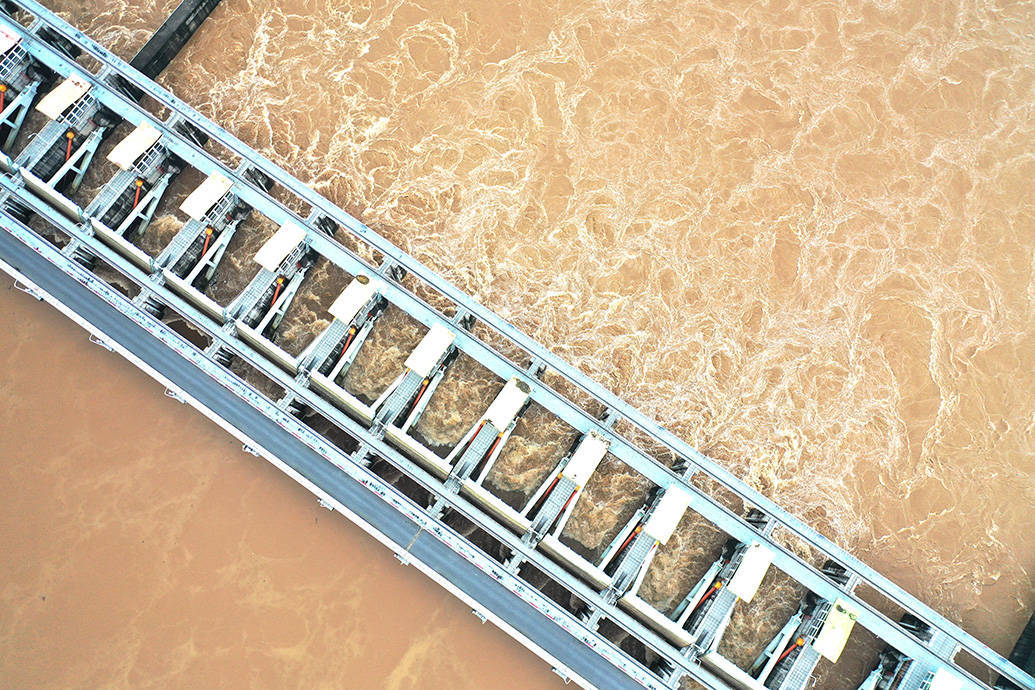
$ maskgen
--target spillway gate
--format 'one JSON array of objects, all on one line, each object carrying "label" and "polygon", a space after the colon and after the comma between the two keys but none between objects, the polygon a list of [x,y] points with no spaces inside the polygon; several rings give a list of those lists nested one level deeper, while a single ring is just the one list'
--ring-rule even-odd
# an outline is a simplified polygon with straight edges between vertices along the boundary
[{"label": "spillway gate", "polygon": [[[593,686],[677,687],[688,677],[710,688],[807,688],[822,657],[835,662],[852,635],[862,628],[887,646],[861,688],[987,688],[996,673],[1024,688],[1035,688],[1031,677],[605,389],[40,5],[28,0],[0,18],[0,157],[4,268],[162,381],[319,496],[324,504],[341,511],[551,663],[562,676]],[[533,407],[563,422],[574,440],[519,501],[492,489],[491,472]],[[671,605],[657,605],[643,585],[657,554],[689,516],[704,521],[721,536],[714,560]],[[739,666],[723,655],[722,640],[737,611],[760,599],[773,570],[796,583],[803,594],[752,664]],[[461,359],[477,363],[499,382],[459,440],[436,443],[420,430],[421,420]],[[616,463],[647,487],[595,551],[573,541],[568,527],[604,463]],[[348,375],[392,309],[417,323],[422,334],[389,384],[373,397],[349,389]],[[328,324],[293,353],[278,338],[279,329],[316,265],[332,264],[349,279],[323,315]],[[176,207],[187,221],[157,250],[145,242],[157,212],[170,206],[170,190],[190,170],[200,181]],[[272,229],[245,263],[230,267],[226,257],[263,222]],[[103,185],[83,199],[83,176],[98,164],[113,168]],[[242,265],[255,272],[227,297],[217,289]],[[196,343],[168,325],[169,314],[189,325]],[[43,121],[36,132],[26,132],[34,117]]]}]

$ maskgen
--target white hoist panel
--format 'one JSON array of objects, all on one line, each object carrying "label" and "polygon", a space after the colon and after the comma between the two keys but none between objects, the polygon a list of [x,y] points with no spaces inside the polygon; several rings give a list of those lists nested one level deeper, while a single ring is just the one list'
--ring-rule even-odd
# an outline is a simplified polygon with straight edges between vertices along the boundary
[{"label": "white hoist panel", "polygon": [[218,172],[210,175],[186,198],[180,206],[180,210],[194,220],[201,222],[214,204],[226,194],[233,187],[230,179]]},{"label": "white hoist panel", "polygon": [[935,672],[931,680],[928,690],[962,690],[964,686],[963,682],[960,678],[950,673],[946,668],[938,668]]},{"label": "white hoist panel", "polygon": [[728,589],[738,597],[746,602],[750,603],[758,589],[772,562],[772,553],[766,548],[756,542],[750,545],[746,550],[739,566],[727,585]]},{"label": "white hoist panel", "polygon": [[437,323],[432,325],[427,333],[405,361],[405,367],[423,377],[428,377],[435,366],[445,354],[455,338],[455,334],[443,326]]},{"label": "white hoist panel", "polygon": [[291,251],[295,249],[306,236],[306,231],[301,227],[289,221],[281,226],[263,245],[255,255],[254,259],[265,269],[271,272],[277,272],[281,264]]},{"label": "white hoist panel", "polygon": [[4,26],[0,26],[0,54],[5,53],[20,42],[20,36],[11,30]]},{"label": "white hoist panel", "polygon": [[111,152],[107,155],[107,159],[123,170],[130,170],[136,161],[160,139],[161,134],[157,129],[145,122],[137,127],[113,148]]},{"label": "white hoist panel", "polygon": [[573,481],[579,486],[583,486],[596,469],[600,462],[608,451],[610,443],[594,431],[590,431],[582,440],[562,472],[563,476]]},{"label": "white hoist panel", "polygon": [[691,496],[681,489],[674,486],[667,489],[644,526],[644,531],[663,544],[669,539],[691,502]]},{"label": "white hoist panel", "polygon": [[812,645],[815,650],[832,662],[837,662],[853,629],[858,613],[852,606],[839,598],[833,603],[822,628]]},{"label": "white hoist panel", "polygon": [[55,88],[40,100],[35,108],[52,120],[56,120],[60,118],[64,111],[88,92],[92,86],[86,81],[74,76],[70,76],[64,80]]},{"label": "white hoist panel", "polygon": [[372,280],[366,275],[357,275],[340,294],[331,305],[328,310],[332,317],[344,323],[351,323],[362,309],[379,291],[380,283]]},{"label": "white hoist panel", "polygon": [[515,378],[511,378],[497,396],[486,412],[484,418],[500,430],[505,429],[513,420],[527,400],[531,392],[529,386]]}]

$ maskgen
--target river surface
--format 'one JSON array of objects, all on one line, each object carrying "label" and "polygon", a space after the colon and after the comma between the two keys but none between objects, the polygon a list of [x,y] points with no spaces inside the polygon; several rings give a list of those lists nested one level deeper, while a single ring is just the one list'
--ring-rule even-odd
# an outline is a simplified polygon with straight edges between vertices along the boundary
[{"label": "river surface", "polygon": [[[1029,184],[1034,175],[1035,7],[1029,3],[801,2],[366,2],[225,0],[159,81],[181,97],[376,229],[999,651],[1007,652],[1035,604],[1035,478],[1035,207]],[[38,401],[33,419],[83,439],[84,449],[126,465],[126,471],[97,477],[104,468],[74,467],[101,513],[161,490],[177,506],[191,492],[172,490],[197,454],[239,468],[233,481],[271,498],[242,506],[238,498],[210,506],[206,534],[231,549],[249,548],[243,518],[261,519],[288,543],[266,547],[305,550],[286,527],[318,513],[274,471],[237,458],[223,436],[183,411],[182,426],[200,424],[210,431],[188,452],[175,426],[153,454],[169,474],[147,474],[130,442],[142,433],[119,416],[119,430],[99,434],[77,405],[60,404],[19,370],[44,367],[26,334],[3,334],[26,363],[12,366],[4,396]],[[128,58],[174,2],[53,1],[66,18]],[[414,433],[448,446],[463,435],[482,407],[501,385],[459,360]],[[568,432],[544,418],[543,430],[524,429],[488,483],[519,504],[570,442]],[[618,498],[641,491],[635,479],[605,464],[577,508],[565,536],[593,552],[631,509]],[[660,555],[646,584],[660,607],[683,595],[720,542],[689,522]],[[370,567],[370,587],[325,588],[313,570],[295,568],[321,606],[374,610],[382,582]],[[228,619],[260,613],[267,597],[285,597],[300,584],[285,574],[279,582],[234,578],[243,593],[221,622],[241,636]],[[7,610],[4,631],[27,655],[44,641],[41,603]],[[375,396],[395,375],[368,355],[349,373],[349,387]],[[107,376],[108,402],[130,410],[165,403],[142,384],[120,386]],[[300,305],[282,337],[300,347],[319,329],[301,317],[326,318],[316,297]],[[83,659],[78,676],[131,684],[112,652]],[[257,634],[210,663],[241,664],[280,647]],[[290,668],[343,684],[314,646]],[[33,504],[53,504],[56,491],[39,465],[6,451],[37,475]],[[39,589],[54,566],[36,562],[7,588]],[[232,565],[180,576],[198,597]],[[134,510],[141,532],[168,533],[148,500]],[[125,589],[100,579],[69,595],[102,600]],[[179,629],[212,636],[213,626],[175,605]],[[327,548],[347,552],[358,531],[338,524]],[[86,561],[107,558],[103,546],[83,537],[73,551]],[[185,548],[170,534],[148,547],[154,559]],[[508,666],[533,675],[537,663],[517,648]],[[172,634],[151,641],[173,656],[188,642]],[[417,655],[426,638],[403,642],[383,637],[382,644]],[[475,669],[485,641],[478,637],[461,653]],[[445,666],[442,675],[411,681],[427,688],[453,680]],[[446,594],[433,593],[418,606],[447,610]],[[308,634],[323,636],[333,616],[309,621]],[[368,557],[385,573],[396,573],[391,557]],[[415,338],[412,324],[396,318],[401,338]],[[846,681],[826,675],[824,685],[847,688]]]},{"label": "river surface", "polygon": [[4,283],[0,289],[0,308],[6,327],[0,331],[0,445],[3,461],[0,465],[0,648],[0,686],[9,688],[78,687],[306,687],[467,688],[504,687],[549,687],[561,685],[549,667],[413,568],[402,566],[385,547],[341,517],[320,507],[312,495],[265,461],[244,453],[237,441],[189,407],[163,395],[161,386],[118,356],[90,343],[85,332],[54,310]]}]

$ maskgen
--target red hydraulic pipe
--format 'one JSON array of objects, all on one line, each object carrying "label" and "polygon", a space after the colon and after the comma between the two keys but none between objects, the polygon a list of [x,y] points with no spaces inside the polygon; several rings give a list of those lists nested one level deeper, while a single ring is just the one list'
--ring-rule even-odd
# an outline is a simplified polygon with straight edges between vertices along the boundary
[{"label": "red hydraulic pipe", "polygon": [[140,195],[143,183],[142,179],[138,178],[135,182],[135,187],[136,187],[133,205],[133,209],[135,209],[139,203]]},{"label": "red hydraulic pipe", "polygon": [[203,258],[209,246],[210,240],[213,234],[213,227],[206,227],[205,234],[205,239],[201,255]]},{"label": "red hydraulic pipe", "polygon": [[409,412],[412,413],[413,409],[415,409],[427,388],[430,382],[430,378],[423,378],[422,386],[411,407]]},{"label": "red hydraulic pipe", "polygon": [[6,92],[8,88],[6,84],[0,84],[0,112],[2,112],[4,108]]},{"label": "red hydraulic pipe", "polygon": [[634,537],[642,531],[642,525],[638,525],[630,535],[626,539],[616,553],[620,553],[631,542]]},{"label": "red hydraulic pipe", "polygon": [[804,645],[804,641],[802,637],[798,637],[781,655],[777,660],[777,664],[784,660],[793,650]]},{"label": "red hydraulic pipe", "polygon": [[344,345],[342,354],[347,351],[349,347],[352,342],[355,335],[356,335],[357,330],[354,326],[350,328],[349,335]]},{"label": "red hydraulic pipe", "polygon": [[70,158],[72,150],[72,144],[75,137],[75,131],[69,130],[66,134],[67,143],[65,161],[67,162]]},{"label": "red hydraulic pipe", "polygon": [[497,437],[490,448],[485,457],[491,456],[500,442],[502,437],[502,433],[497,436]]},{"label": "red hydraulic pipe", "polygon": [[282,288],[284,281],[284,277],[278,277],[276,281],[276,287],[271,304],[271,306],[276,304],[277,299]]},{"label": "red hydraulic pipe", "polygon": [[478,435],[484,426],[486,422],[483,420],[479,425],[475,433],[471,436],[460,455],[462,456],[467,450],[470,446],[473,441]]},{"label": "red hydraulic pipe", "polygon": [[473,471],[473,472],[478,472],[488,458],[491,456],[500,442],[503,434],[499,433],[489,449],[478,462]]},{"label": "red hydraulic pipe", "polygon": [[357,331],[354,325],[350,328],[348,337],[340,354],[339,359],[339,363],[343,359],[350,346]]},{"label": "red hydraulic pipe", "polygon": [[580,487],[576,485],[576,487],[566,501],[559,514],[563,514],[568,507],[571,502],[576,495]]},{"label": "red hydraulic pipe", "polygon": [[706,601],[710,598],[712,594],[722,587],[722,582],[715,582],[709,590],[697,603],[692,610],[690,616]]}]

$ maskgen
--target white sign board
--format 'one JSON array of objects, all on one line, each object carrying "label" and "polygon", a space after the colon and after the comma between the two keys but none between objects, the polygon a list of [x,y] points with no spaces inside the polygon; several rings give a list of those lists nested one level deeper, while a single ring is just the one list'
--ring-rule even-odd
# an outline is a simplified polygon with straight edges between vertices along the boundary
[{"label": "white sign board", "polygon": [[269,272],[277,272],[281,264],[291,252],[304,240],[306,233],[304,229],[296,224],[289,221],[280,227],[263,245],[253,259]]},{"label": "white sign board", "polygon": [[610,443],[592,430],[582,440],[562,472],[562,476],[567,477],[579,486],[584,486],[608,451]]},{"label": "white sign board", "polygon": [[0,54],[5,53],[20,42],[21,38],[18,34],[4,26],[0,26]]},{"label": "white sign board", "polygon": [[841,654],[854,626],[858,611],[849,604],[838,598],[832,605],[822,629],[812,645],[820,654],[832,662],[836,663]]},{"label": "white sign board", "polygon": [[90,90],[91,86],[88,82],[77,77],[73,76],[66,79],[40,100],[35,108],[52,120],[58,120],[64,112]]},{"label": "white sign board", "polygon": [[327,311],[336,319],[345,323],[351,323],[360,311],[373,297],[378,291],[379,283],[371,280],[367,275],[357,275],[335,300]]},{"label": "white sign board", "polygon": [[484,417],[498,429],[502,430],[506,428],[518,413],[527,400],[531,392],[529,386],[523,382],[511,378],[497,396],[486,412]]},{"label": "white sign board", "polygon": [[216,202],[224,196],[232,188],[232,182],[225,176],[217,172],[206,178],[183,202],[180,206],[180,210],[196,221],[202,222],[205,216]]},{"label": "white sign board", "polygon": [[132,132],[116,145],[106,158],[123,170],[128,170],[132,168],[137,159],[155,144],[161,136],[159,131],[146,122],[135,128]]},{"label": "white sign board", "polygon": [[772,554],[769,550],[756,542],[751,544],[747,549],[734,575],[729,581],[727,585],[730,591],[746,602],[750,602],[757,591],[772,562]]},{"label": "white sign board", "polygon": [[428,377],[437,363],[446,353],[456,335],[440,324],[433,324],[427,333],[405,361],[405,366],[422,377]]},{"label": "white sign board", "polygon": [[944,668],[938,668],[935,672],[929,686],[929,690],[962,690],[964,686],[962,680],[958,677],[954,675]]},{"label": "white sign board", "polygon": [[668,540],[691,503],[691,496],[683,490],[675,486],[671,486],[665,491],[656,507],[644,525],[644,530],[664,545]]}]

